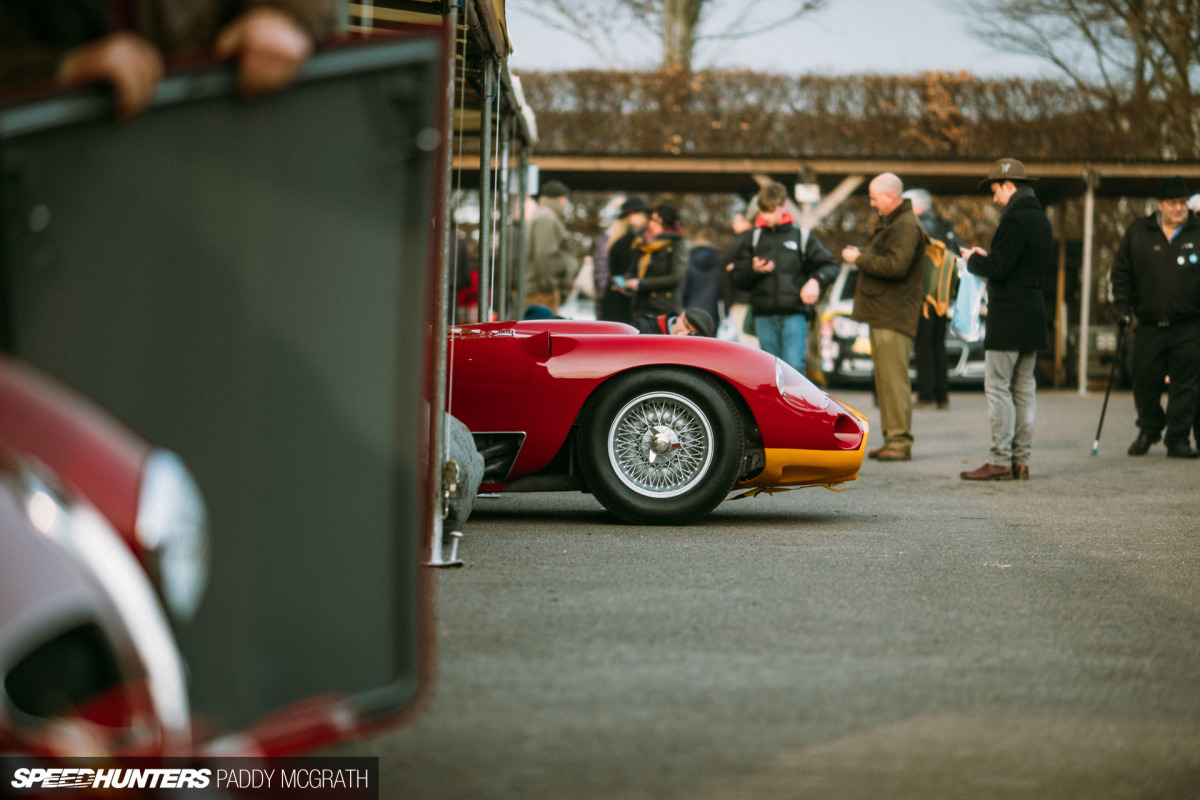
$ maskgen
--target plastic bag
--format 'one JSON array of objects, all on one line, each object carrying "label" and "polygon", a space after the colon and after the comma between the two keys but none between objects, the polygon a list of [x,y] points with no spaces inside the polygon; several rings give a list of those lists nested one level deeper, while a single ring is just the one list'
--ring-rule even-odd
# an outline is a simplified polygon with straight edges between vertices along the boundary
[{"label": "plastic bag", "polygon": [[956,336],[966,342],[975,342],[983,337],[984,331],[981,316],[983,300],[986,290],[985,280],[967,270],[965,260],[960,258],[957,262],[957,268],[960,281],[950,321],[950,330]]},{"label": "plastic bag", "polygon": [[739,341],[739,332],[736,319],[732,315],[727,315],[722,318],[717,330],[716,338],[726,341],[730,341],[735,342]]}]

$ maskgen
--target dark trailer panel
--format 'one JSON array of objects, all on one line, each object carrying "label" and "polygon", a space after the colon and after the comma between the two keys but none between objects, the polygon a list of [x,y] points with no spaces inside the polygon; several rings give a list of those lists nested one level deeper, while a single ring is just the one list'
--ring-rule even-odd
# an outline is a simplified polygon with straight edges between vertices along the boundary
[{"label": "dark trailer panel", "polygon": [[150,111],[129,123],[113,123],[111,96],[96,89],[0,109],[0,146],[3,163],[2,333],[4,347],[86,393],[154,444],[175,450],[196,475],[210,512],[212,577],[197,618],[177,632],[190,669],[194,712],[223,730],[235,729],[302,698],[332,692],[356,696],[369,719],[387,716],[413,703],[429,673],[421,644],[428,632],[419,562],[432,522],[429,450],[433,312],[441,260],[431,253],[439,226],[435,182],[442,181],[441,33],[320,52],[291,90],[252,102],[237,98],[230,68],[214,67],[166,78]]}]

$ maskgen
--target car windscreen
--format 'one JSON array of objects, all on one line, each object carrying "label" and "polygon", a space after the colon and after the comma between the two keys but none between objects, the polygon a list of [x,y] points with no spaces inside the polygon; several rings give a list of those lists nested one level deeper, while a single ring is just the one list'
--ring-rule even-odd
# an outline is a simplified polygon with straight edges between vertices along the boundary
[{"label": "car windscreen", "polygon": [[437,275],[429,257],[439,129],[441,37],[432,35],[322,52],[308,63],[296,87],[250,102],[237,98],[231,68],[213,67],[167,77],[146,114],[118,125],[111,120],[111,97],[95,89],[0,109],[5,225],[1,269],[5,347],[90,396],[154,445],[175,450],[195,476],[208,507],[212,539],[210,583],[196,618],[176,631],[190,669],[193,710],[222,729],[240,727],[267,712],[317,693],[370,694],[382,714],[411,702],[418,690],[423,618],[418,550],[430,523],[427,457],[430,369],[429,293]]}]

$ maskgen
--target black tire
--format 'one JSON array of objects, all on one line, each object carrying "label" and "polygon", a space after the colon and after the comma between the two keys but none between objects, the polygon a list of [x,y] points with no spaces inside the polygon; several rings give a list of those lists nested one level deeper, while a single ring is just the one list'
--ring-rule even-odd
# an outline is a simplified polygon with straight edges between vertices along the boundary
[{"label": "black tire", "polygon": [[680,370],[660,369],[636,372],[613,379],[592,398],[581,414],[579,435],[581,473],[592,492],[609,511],[634,524],[686,524],[711,511],[727,496],[737,479],[743,451],[743,427],[741,417],[725,390],[710,376]]}]

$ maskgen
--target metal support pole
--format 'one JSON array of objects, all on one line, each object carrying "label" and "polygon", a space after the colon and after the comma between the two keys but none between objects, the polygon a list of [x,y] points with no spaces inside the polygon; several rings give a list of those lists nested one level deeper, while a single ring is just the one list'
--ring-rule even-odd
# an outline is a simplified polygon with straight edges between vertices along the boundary
[{"label": "metal support pole", "polygon": [[1069,323],[1066,300],[1067,230],[1067,207],[1065,199],[1059,203],[1055,209],[1059,230],[1059,249],[1055,299],[1054,384],[1055,388],[1061,388],[1066,384],[1065,368]]},{"label": "metal support pole", "polygon": [[480,238],[478,322],[489,322],[492,305],[492,278],[490,266],[492,262],[492,200],[491,191],[493,147],[492,138],[492,111],[493,97],[496,92],[495,63],[490,57],[483,60],[483,92],[481,116],[480,173],[479,178]]},{"label": "metal support pole", "polygon": [[451,272],[449,268],[453,243],[451,196],[448,185],[453,170],[455,89],[455,46],[459,15],[458,4],[450,4],[445,17],[446,61],[442,73],[446,95],[443,125],[444,171],[441,182],[442,225],[434,234],[434,247],[444,266],[438,288],[437,312],[430,323],[434,379],[429,421],[431,490],[433,514],[428,566],[454,566],[457,559],[457,538],[451,533],[451,560],[444,559],[444,469],[446,460],[445,421],[448,387],[447,321],[453,301],[450,290]]},{"label": "metal support pole", "polygon": [[1078,392],[1080,396],[1087,396],[1087,371],[1089,348],[1090,305],[1092,289],[1092,275],[1096,174],[1092,169],[1088,168],[1085,173],[1086,187],[1084,208],[1083,255],[1081,282],[1081,301],[1078,331],[1078,351],[1079,355],[1078,370],[1079,381]]},{"label": "metal support pole", "polygon": [[510,246],[511,232],[509,221],[512,204],[509,191],[511,171],[509,165],[512,130],[512,121],[511,114],[501,114],[499,130],[500,138],[499,149],[500,153],[498,167],[500,171],[497,198],[497,206],[499,219],[497,228],[499,235],[495,294],[499,319],[508,320],[512,318],[510,306],[510,277],[511,267]]},{"label": "metal support pole", "polygon": [[517,201],[518,208],[517,217],[517,259],[516,306],[513,317],[520,319],[523,315],[525,307],[527,263],[528,259],[526,243],[527,234],[526,203],[529,193],[529,143],[522,142],[520,152],[518,182],[519,189]]}]

